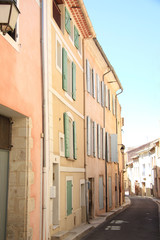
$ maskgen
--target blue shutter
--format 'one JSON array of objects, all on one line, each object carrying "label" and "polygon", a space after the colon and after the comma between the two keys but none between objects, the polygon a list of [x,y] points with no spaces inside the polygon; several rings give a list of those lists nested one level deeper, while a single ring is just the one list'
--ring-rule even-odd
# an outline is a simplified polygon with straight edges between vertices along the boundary
[{"label": "blue shutter", "polygon": [[103,176],[99,176],[99,209],[103,209],[104,207],[104,201],[103,186]]},{"label": "blue shutter", "polygon": [[68,113],[64,113],[64,130],[65,144],[65,157],[68,158],[70,157],[69,146],[69,118],[67,114]]},{"label": "blue shutter", "polygon": [[77,143],[76,130],[76,123],[74,120],[73,125],[73,158],[76,159],[77,159]]},{"label": "blue shutter", "polygon": [[76,66],[74,62],[72,62],[72,96],[73,100],[76,100]]},{"label": "blue shutter", "polygon": [[65,49],[63,47],[62,52],[62,86],[63,90],[67,91],[67,53]]},{"label": "blue shutter", "polygon": [[70,19],[71,21],[69,12],[66,7],[65,8],[65,27],[66,31],[70,34],[71,32],[71,28]]},{"label": "blue shutter", "polygon": [[69,180],[67,182],[67,216],[71,214],[72,212],[72,182],[73,181]]},{"label": "blue shutter", "polygon": [[75,25],[74,28],[74,44],[77,49],[79,49],[79,33]]}]

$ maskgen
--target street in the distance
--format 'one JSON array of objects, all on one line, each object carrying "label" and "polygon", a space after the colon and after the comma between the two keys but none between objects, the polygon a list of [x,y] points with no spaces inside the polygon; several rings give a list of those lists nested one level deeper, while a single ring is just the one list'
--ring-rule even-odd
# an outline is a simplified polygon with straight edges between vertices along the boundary
[{"label": "street in the distance", "polygon": [[107,221],[107,220],[97,228],[81,239],[84,240],[144,240],[142,239],[149,240],[156,240],[160,239],[159,226],[158,211],[158,207],[157,205],[152,199],[139,197],[132,197],[131,200],[131,204],[129,208],[122,212],[112,219]]}]

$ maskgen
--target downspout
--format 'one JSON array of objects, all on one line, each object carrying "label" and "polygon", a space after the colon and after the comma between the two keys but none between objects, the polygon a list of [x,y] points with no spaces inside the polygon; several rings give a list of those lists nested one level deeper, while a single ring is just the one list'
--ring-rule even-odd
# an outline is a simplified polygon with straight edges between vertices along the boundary
[{"label": "downspout", "polygon": [[[124,89],[120,88],[121,91],[120,92],[116,94],[116,133],[118,137],[118,125],[117,112],[117,96],[121,94],[123,91],[123,90]],[[121,186],[120,182],[120,178],[119,165],[119,160],[118,162],[118,168],[119,182],[119,204],[120,202],[120,195],[121,197],[120,192],[120,184]]]},{"label": "downspout", "polygon": [[41,51],[42,71],[42,116],[43,144],[43,151],[42,172],[42,235],[41,239],[46,240],[48,239],[48,231],[47,226],[48,228],[47,221],[48,223],[47,216],[47,166],[48,146],[48,105],[47,96],[48,92],[47,67],[47,58],[46,49],[47,49],[46,22],[47,16],[46,1],[42,0],[41,3]]},{"label": "downspout", "polygon": [[[106,201],[106,213],[107,211],[107,156],[105,156],[105,175],[106,183],[105,181],[106,189],[105,187]],[[103,114],[103,125],[105,129],[105,102],[104,100]],[[104,76],[111,72],[112,71],[110,68],[110,70],[105,73],[104,72],[102,79],[103,77],[103,83],[104,81]],[[106,137],[107,139],[107,134]]]},{"label": "downspout", "polygon": [[[85,170],[84,174],[85,180],[85,195],[86,211],[86,217],[87,223],[89,223],[90,225],[89,219],[89,215],[88,198],[88,184],[87,175],[86,170],[87,172],[86,154],[86,114],[85,116],[86,111],[85,104],[86,100],[86,96],[85,81],[86,77],[85,79],[85,71],[83,72],[83,76],[84,92],[83,104],[84,112],[84,166]],[[85,64],[84,47],[84,39],[82,40],[83,56],[83,71],[85,68]]]}]

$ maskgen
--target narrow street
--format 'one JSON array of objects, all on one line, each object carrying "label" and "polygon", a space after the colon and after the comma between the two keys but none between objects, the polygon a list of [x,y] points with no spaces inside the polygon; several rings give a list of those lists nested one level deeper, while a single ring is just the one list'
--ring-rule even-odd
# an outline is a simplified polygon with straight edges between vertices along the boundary
[{"label": "narrow street", "polygon": [[111,220],[105,221],[105,222],[82,239],[85,240],[141,240],[156,240],[160,239],[159,229],[158,208],[157,204],[150,199],[146,198],[134,197],[131,198],[131,206]]}]

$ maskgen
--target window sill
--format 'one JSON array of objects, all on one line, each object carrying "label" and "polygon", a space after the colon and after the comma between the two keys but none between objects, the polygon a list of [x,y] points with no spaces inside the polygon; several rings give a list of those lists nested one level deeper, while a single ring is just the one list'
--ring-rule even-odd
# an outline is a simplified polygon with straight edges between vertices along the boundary
[{"label": "window sill", "polygon": [[65,96],[73,103],[73,99],[72,98],[69,94],[65,92]]},{"label": "window sill", "polygon": [[75,161],[76,159],[69,158],[65,158],[70,161]]},{"label": "window sill", "polygon": [[20,44],[17,42],[11,37],[10,36],[9,34],[3,35],[1,32],[0,34],[3,38],[4,37],[5,40],[18,52],[20,52],[21,44]]}]

